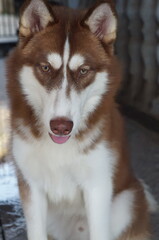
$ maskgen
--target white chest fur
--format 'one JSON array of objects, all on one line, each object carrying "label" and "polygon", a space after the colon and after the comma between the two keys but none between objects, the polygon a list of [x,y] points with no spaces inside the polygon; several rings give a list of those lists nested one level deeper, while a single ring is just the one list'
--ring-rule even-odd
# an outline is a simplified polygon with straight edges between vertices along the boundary
[{"label": "white chest fur", "polygon": [[106,147],[106,142],[101,143],[93,150],[86,154],[81,151],[80,143],[72,139],[62,145],[58,145],[52,142],[48,135],[46,138],[37,140],[33,138],[27,141],[23,139],[19,136],[15,134],[13,137],[13,154],[17,163],[25,178],[28,183],[36,185],[47,193],[50,199],[54,201],[58,201],[62,199],[67,199],[71,201],[75,198],[77,194],[80,187],[84,187],[87,183],[87,179],[89,179],[92,177],[98,176],[99,172],[106,178],[111,178],[113,172],[114,160],[114,155],[110,149]]}]

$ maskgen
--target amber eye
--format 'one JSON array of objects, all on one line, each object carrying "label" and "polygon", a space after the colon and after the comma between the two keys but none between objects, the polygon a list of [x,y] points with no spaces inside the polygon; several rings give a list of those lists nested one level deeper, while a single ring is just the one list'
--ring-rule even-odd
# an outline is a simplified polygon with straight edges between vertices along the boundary
[{"label": "amber eye", "polygon": [[80,75],[84,76],[84,75],[88,74],[89,70],[90,70],[88,66],[84,67],[82,67],[79,72],[80,74]]},{"label": "amber eye", "polygon": [[41,63],[40,66],[42,71],[45,72],[49,72],[50,71],[50,67],[49,64],[45,63],[47,64],[44,63]]},{"label": "amber eye", "polygon": [[80,74],[83,75],[87,74],[88,72],[88,70],[83,68],[83,69],[80,70]]}]

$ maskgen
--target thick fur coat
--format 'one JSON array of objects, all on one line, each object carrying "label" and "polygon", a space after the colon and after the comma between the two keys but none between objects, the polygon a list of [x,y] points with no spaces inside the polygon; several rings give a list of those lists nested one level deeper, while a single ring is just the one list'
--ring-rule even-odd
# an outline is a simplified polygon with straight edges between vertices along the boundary
[{"label": "thick fur coat", "polygon": [[114,98],[120,85],[121,74],[115,54],[113,45],[116,38],[117,17],[112,0],[102,1],[85,11],[78,11],[50,5],[42,0],[33,0],[25,2],[21,12],[19,44],[9,58],[7,67],[8,77],[7,86],[11,109],[12,149],[27,226],[28,240],[45,240],[49,239],[68,240],[148,240],[150,236],[149,227],[149,211],[152,206],[153,200],[141,182],[134,177],[131,170],[124,131],[123,121]]}]

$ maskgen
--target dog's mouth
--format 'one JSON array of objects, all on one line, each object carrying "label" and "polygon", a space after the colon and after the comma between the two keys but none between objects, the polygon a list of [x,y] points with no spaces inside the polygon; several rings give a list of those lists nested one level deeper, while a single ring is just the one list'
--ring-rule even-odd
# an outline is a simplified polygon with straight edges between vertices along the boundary
[{"label": "dog's mouth", "polygon": [[58,144],[63,144],[67,142],[70,137],[70,135],[64,136],[57,136],[50,133],[49,134],[50,136],[53,141],[54,142]]}]

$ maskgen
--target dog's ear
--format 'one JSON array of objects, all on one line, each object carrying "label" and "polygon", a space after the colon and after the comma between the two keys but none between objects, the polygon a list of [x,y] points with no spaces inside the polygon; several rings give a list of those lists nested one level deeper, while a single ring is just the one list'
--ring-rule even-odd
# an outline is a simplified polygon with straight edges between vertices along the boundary
[{"label": "dog's ear", "polygon": [[106,43],[113,43],[116,38],[117,20],[115,8],[111,1],[109,0],[105,1],[103,1],[97,4],[93,7],[89,9],[84,18],[82,21],[82,25],[89,27],[90,31],[97,37],[101,40]]},{"label": "dog's ear", "polygon": [[26,0],[21,10],[20,22],[20,26],[19,30],[20,36],[27,37],[36,33],[42,30],[50,23],[54,23],[55,21],[55,19],[53,15],[52,10],[49,5],[44,1],[46,0]]}]

